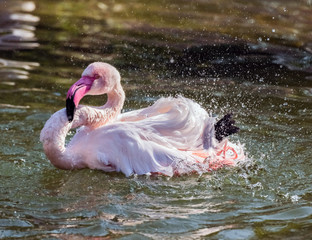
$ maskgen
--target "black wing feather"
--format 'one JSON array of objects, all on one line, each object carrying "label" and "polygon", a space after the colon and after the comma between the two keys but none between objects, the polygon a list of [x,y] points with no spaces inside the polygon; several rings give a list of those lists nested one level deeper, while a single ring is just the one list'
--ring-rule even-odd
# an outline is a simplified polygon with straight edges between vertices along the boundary
[{"label": "black wing feather", "polygon": [[236,133],[240,130],[239,127],[235,126],[234,127],[235,122],[236,121],[232,119],[233,114],[231,113],[229,114],[227,114],[215,124],[215,135],[216,139],[220,142],[226,137]]}]

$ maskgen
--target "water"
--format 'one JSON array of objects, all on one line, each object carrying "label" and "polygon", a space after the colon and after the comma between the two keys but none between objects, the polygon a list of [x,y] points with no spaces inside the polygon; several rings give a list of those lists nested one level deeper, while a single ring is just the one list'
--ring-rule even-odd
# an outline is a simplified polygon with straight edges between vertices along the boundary
[{"label": "water", "polygon": [[[312,55],[311,34],[312,12],[311,1],[180,1],[113,1],[1,1],[0,2],[0,127],[1,131],[0,146],[0,239],[98,239],[102,237],[128,239],[196,239],[200,238],[219,239],[262,239],[275,238],[308,239],[312,232],[312,163],[311,159],[312,107]],[[150,105],[161,96],[182,94],[199,102],[210,112],[220,115],[234,111],[241,132],[231,139],[244,143],[249,160],[242,166],[232,169],[225,169],[209,174],[168,178],[143,176],[126,178],[121,174],[90,170],[68,171],[57,170],[46,160],[39,138],[41,128],[52,113],[65,106],[64,98],[70,85],[79,78],[82,70],[92,61],[106,61],[119,68],[127,97],[125,111]],[[100,105],[106,100],[102,97],[89,97],[83,100],[85,104]]]}]

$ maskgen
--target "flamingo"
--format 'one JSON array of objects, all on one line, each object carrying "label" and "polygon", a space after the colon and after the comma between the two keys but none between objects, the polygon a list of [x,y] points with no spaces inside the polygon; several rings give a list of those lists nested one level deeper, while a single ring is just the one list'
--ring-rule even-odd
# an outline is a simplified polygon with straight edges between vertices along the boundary
[{"label": "flamingo", "polygon": [[[84,70],[80,79],[70,87],[67,94],[66,107],[54,113],[46,122],[41,132],[40,137],[46,156],[55,167],[62,169],[79,169],[83,168],[98,169],[107,172],[123,172],[126,176],[150,174],[161,174],[169,176],[192,173],[200,173],[215,170],[224,166],[232,166],[245,158],[242,145],[231,143],[226,137],[232,134],[238,132],[239,128],[233,125],[234,121],[230,113],[217,122],[215,117],[210,117],[206,111],[198,104],[191,100],[181,96],[175,97],[163,97],[159,99],[151,106],[137,110],[121,113],[125,99],[125,93],[121,85],[119,71],[109,63],[96,62],[91,64]],[[104,106],[96,107],[79,105],[80,100],[86,95],[101,95],[107,93],[107,101]],[[65,144],[65,138],[69,131],[77,127],[77,132],[68,144]]]}]

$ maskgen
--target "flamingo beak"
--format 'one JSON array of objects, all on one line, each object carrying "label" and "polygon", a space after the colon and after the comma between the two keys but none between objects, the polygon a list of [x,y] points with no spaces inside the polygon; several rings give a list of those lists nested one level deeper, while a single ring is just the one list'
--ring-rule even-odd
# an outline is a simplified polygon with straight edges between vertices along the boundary
[{"label": "flamingo beak", "polygon": [[80,101],[87,93],[91,88],[93,82],[95,78],[84,76],[71,86],[69,90],[68,91],[66,99],[66,110],[68,121],[70,122],[73,120],[76,108],[77,108]]}]

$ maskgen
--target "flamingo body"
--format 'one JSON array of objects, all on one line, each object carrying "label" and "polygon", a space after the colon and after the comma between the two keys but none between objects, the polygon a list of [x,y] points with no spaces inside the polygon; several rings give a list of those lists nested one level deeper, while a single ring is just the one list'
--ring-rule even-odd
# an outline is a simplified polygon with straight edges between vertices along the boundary
[{"label": "flamingo body", "polygon": [[[84,168],[99,169],[107,172],[112,171],[122,172],[127,176],[138,174],[160,173],[169,176],[194,172],[200,173],[217,169],[225,165],[233,166],[240,160],[244,159],[243,147],[231,143],[226,139],[220,143],[215,139],[214,132],[215,118],[209,116],[207,112],[198,104],[191,100],[181,96],[177,97],[160,98],[152,106],[145,108],[121,114],[120,112],[122,108],[125,96],[120,83],[120,77],[118,71],[109,64],[101,63],[93,63],[84,71],[81,79],[70,88],[67,97],[69,103],[74,109],[67,110],[63,109],[52,115],[45,125],[40,136],[46,155],[56,167],[65,169]],[[93,107],[78,105],[81,98],[87,94],[104,94],[108,94],[108,102],[102,107]],[[80,128],[65,148],[65,138],[69,130],[76,127]]]}]

